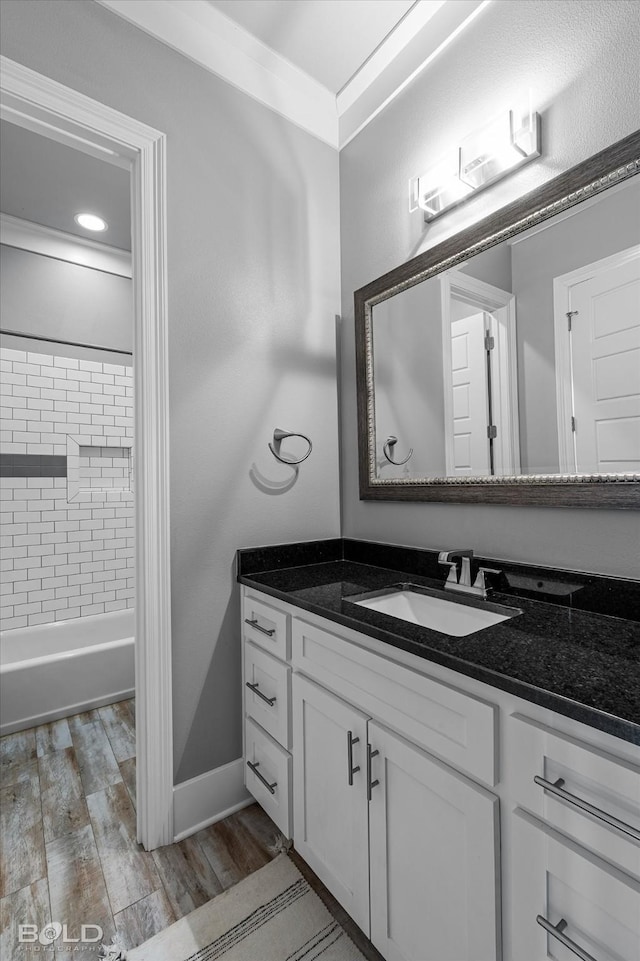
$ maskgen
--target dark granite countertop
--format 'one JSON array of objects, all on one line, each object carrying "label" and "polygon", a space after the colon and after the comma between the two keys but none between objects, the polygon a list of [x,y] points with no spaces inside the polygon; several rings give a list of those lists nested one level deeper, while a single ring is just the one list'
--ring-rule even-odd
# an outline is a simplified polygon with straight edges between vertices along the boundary
[{"label": "dark granite countertop", "polygon": [[[640,744],[640,628],[636,582],[559,572],[552,578],[548,570],[505,565],[510,574],[490,597],[493,602],[521,609],[522,614],[465,637],[453,637],[354,604],[349,597],[407,581],[430,588],[443,588],[443,578],[416,574],[416,556],[430,576],[437,571],[430,553],[368,544],[374,563],[362,563],[363,543],[336,541],[312,542],[310,551],[292,551],[292,546],[238,552],[238,578],[239,582],[327,619],[444,666],[636,744]],[[610,611],[616,587],[629,618],[580,609],[576,600],[570,605],[566,598],[584,592],[588,609],[597,606],[592,596],[608,598],[602,605]],[[402,569],[380,565],[383,556],[402,563]],[[536,598],[534,584],[544,585],[544,590]]]}]

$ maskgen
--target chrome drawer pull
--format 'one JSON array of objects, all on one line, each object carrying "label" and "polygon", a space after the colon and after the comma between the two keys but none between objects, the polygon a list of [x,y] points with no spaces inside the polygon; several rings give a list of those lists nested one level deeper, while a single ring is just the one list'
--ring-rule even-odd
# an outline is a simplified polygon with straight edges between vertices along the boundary
[{"label": "chrome drawer pull", "polygon": [[359,737],[353,737],[353,732],[349,730],[347,733],[348,761],[348,783],[351,787],[353,784],[353,775],[360,771],[360,766],[353,766],[353,745],[359,743]]},{"label": "chrome drawer pull", "polygon": [[372,798],[372,789],[380,783],[378,779],[372,781],[372,767],[371,762],[373,758],[379,755],[379,750],[372,750],[371,745],[367,743],[367,798],[370,802]]},{"label": "chrome drawer pull", "polygon": [[537,915],[536,920],[547,932],[559,941],[583,961],[597,961],[594,957],[578,945],[563,933],[567,925],[566,919],[561,919],[555,927],[545,918],[541,915]]},{"label": "chrome drawer pull", "polygon": [[277,699],[275,696],[269,697],[262,693],[259,689],[258,683],[254,683],[246,682],[246,687],[248,688],[271,707],[274,705]]},{"label": "chrome drawer pull", "polygon": [[273,796],[275,793],[275,789],[277,786],[277,782],[269,783],[258,770],[259,762],[255,762],[247,761],[247,765],[266,788]]},{"label": "chrome drawer pull", "polygon": [[556,782],[551,782],[539,776],[534,776],[534,782],[548,792],[561,798],[576,807],[595,817],[637,841],[640,841],[640,832],[633,827],[596,807],[584,800],[563,789],[564,779],[560,778]]},{"label": "chrome drawer pull", "polygon": [[251,626],[260,632],[270,637],[274,635],[276,631],[276,628],[270,629],[264,628],[259,624],[257,619],[249,619],[245,618],[245,623]]}]

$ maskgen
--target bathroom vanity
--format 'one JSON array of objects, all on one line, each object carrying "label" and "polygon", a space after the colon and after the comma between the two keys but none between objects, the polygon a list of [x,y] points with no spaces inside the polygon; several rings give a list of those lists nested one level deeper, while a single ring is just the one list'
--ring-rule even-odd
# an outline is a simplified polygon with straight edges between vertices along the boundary
[{"label": "bathroom vanity", "polygon": [[388,961],[538,961],[545,957],[635,961],[640,943],[640,611],[638,586],[630,582],[506,565],[491,600],[518,613],[482,630],[454,637],[356,603],[359,597],[409,583],[434,594],[445,584],[437,553],[343,540],[238,551],[238,578],[242,586],[243,673],[246,786]]}]

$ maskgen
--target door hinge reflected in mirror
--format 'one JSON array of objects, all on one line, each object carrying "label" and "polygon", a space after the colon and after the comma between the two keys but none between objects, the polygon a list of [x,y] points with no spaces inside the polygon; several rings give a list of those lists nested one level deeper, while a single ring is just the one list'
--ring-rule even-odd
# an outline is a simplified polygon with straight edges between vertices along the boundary
[{"label": "door hinge reflected in mirror", "polygon": [[493,350],[495,346],[495,338],[487,331],[485,334],[484,343],[484,347],[487,352]]},{"label": "door hinge reflected in mirror", "polygon": [[497,426],[493,425],[487,425],[487,435],[489,439],[493,439],[497,438]]}]

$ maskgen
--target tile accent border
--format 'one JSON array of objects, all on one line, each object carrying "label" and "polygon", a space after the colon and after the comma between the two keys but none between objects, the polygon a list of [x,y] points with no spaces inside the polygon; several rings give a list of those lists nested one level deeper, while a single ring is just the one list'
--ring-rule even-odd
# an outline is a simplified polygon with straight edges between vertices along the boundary
[{"label": "tile accent border", "polygon": [[4,453],[0,452],[0,477],[67,477],[67,457],[59,455],[24,454]]}]

